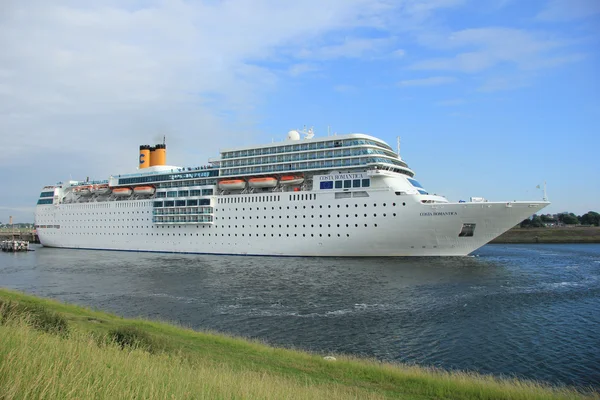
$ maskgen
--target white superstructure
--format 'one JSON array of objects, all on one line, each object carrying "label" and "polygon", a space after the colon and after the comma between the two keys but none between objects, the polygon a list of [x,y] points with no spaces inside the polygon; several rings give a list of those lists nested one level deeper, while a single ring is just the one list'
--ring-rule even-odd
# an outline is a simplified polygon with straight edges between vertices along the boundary
[{"label": "white superstructure", "polygon": [[200,168],[181,168],[165,166],[166,145],[157,145],[161,162],[147,166],[151,155],[149,146],[140,146],[140,170],[135,174],[112,176],[106,181],[92,182],[71,181],[43,188],[36,208],[35,223],[40,242],[45,246],[54,247],[141,251],[252,255],[307,256],[436,256],[467,255],[549,204],[545,201],[489,202],[479,198],[466,202],[453,203],[441,196],[429,194],[414,178],[414,173],[385,142],[362,133],[314,138],[312,133],[291,131],[286,141],[260,146],[222,150],[220,158],[210,160],[211,166]]}]

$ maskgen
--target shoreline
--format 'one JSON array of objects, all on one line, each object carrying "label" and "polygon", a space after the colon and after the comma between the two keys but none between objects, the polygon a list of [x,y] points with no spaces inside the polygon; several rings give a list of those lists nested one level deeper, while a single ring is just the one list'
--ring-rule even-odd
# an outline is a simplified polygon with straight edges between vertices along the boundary
[{"label": "shoreline", "polygon": [[523,228],[517,227],[513,228],[491,241],[490,244],[528,244],[543,243],[564,244],[587,243],[600,243],[600,227],[576,226],[572,227],[568,226],[562,227]]}]

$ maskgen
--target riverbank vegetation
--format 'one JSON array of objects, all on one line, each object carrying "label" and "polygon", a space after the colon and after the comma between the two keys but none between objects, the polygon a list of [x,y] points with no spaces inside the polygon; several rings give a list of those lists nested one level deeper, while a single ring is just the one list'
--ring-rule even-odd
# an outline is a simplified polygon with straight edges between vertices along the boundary
[{"label": "riverbank vegetation", "polygon": [[578,243],[600,243],[600,227],[572,226],[554,226],[552,227],[524,228],[516,227],[506,232],[494,239],[491,243],[496,244],[518,244],[541,243],[553,243],[557,244]]},{"label": "riverbank vegetation", "polygon": [[524,220],[520,223],[520,228],[535,228],[561,226],[600,226],[600,214],[594,211],[590,211],[582,215],[578,216],[573,213],[566,212],[557,214],[543,214],[539,215],[535,214],[531,217]]},{"label": "riverbank vegetation", "polygon": [[372,399],[396,398],[411,399],[559,399],[600,398],[597,393],[583,393],[567,388],[553,388],[538,383],[515,380],[506,380],[466,373],[452,373],[409,366],[395,365],[337,355],[337,361],[327,361],[320,355],[272,347],[256,342],[209,333],[203,333],[167,324],[137,319],[125,319],[106,313],[29,296],[16,292],[0,289],[0,399],[46,398],[77,399],[85,398],[228,399],[345,399],[349,398]]}]

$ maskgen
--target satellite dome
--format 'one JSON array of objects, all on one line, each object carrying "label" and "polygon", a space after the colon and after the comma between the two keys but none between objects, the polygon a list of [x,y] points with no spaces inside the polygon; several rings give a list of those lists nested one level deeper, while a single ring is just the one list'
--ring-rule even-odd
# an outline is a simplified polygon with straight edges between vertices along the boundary
[{"label": "satellite dome", "polygon": [[292,140],[296,141],[300,140],[300,134],[298,131],[294,130],[290,130],[288,133],[287,138],[287,140]]}]

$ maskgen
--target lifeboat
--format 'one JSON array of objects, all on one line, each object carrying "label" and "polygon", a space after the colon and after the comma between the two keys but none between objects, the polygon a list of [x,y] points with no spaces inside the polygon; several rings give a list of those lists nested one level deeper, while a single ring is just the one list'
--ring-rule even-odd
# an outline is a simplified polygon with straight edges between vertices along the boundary
[{"label": "lifeboat", "polygon": [[224,180],[220,181],[218,185],[220,189],[227,190],[241,190],[245,188],[247,183],[243,180],[239,179],[234,179],[232,180]]},{"label": "lifeboat", "polygon": [[113,190],[112,188],[112,192],[115,196],[122,197],[126,197],[131,195],[132,193],[132,189],[128,188],[114,188]]},{"label": "lifeboat", "polygon": [[155,190],[155,188],[151,186],[140,186],[138,187],[134,187],[133,191],[134,191],[135,194],[140,195],[150,195],[154,194]]},{"label": "lifeboat", "polygon": [[108,184],[100,184],[98,185],[94,185],[90,187],[90,190],[92,194],[102,195],[107,194],[111,192],[111,190],[108,186]]},{"label": "lifeboat", "polygon": [[280,184],[285,186],[286,185],[299,185],[303,183],[305,178],[298,176],[288,175],[290,176],[282,176],[280,179]]},{"label": "lifeboat", "polygon": [[87,196],[91,195],[91,187],[89,186],[81,186],[79,187],[74,189],[74,192],[78,194],[83,196]]},{"label": "lifeboat", "polygon": [[249,179],[249,186],[253,188],[272,188],[276,186],[277,186],[277,179],[272,177],[262,177],[258,178],[253,178]]}]

